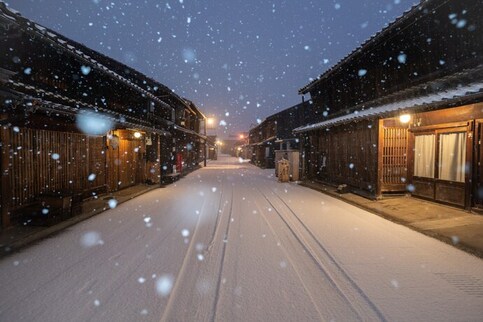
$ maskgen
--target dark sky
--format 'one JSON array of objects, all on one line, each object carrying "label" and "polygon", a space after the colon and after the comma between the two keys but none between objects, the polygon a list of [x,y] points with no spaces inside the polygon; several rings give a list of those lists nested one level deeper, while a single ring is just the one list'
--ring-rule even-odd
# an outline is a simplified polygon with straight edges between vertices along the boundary
[{"label": "dark sky", "polygon": [[217,134],[245,131],[271,114],[301,102],[298,90],[348,54],[356,47],[412,6],[416,0],[304,0],[278,1],[248,0],[134,0],[130,1],[110,0],[11,0],[7,4],[24,16],[136,69],[175,90],[178,94],[191,100],[208,116],[214,116],[220,125]]}]

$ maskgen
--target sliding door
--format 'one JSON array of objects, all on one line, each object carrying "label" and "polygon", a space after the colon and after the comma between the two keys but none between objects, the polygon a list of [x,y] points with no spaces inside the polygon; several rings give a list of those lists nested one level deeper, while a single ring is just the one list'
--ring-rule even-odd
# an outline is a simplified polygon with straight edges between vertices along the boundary
[{"label": "sliding door", "polygon": [[467,142],[468,136],[466,127],[457,127],[459,128],[441,129],[414,133],[413,146],[413,162],[412,167],[413,173],[411,190],[412,194],[417,196],[460,206],[465,206],[466,188],[465,179],[469,168],[467,163]]}]

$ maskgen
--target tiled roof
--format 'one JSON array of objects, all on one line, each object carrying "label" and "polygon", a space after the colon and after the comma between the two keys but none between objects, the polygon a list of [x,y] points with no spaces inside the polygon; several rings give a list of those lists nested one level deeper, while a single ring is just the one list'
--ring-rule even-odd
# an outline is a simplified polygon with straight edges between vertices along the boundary
[{"label": "tiled roof", "polygon": [[[165,134],[169,133],[163,130],[154,128],[150,123],[145,120],[116,112],[112,110],[96,106],[79,101],[57,94],[22,83],[9,80],[8,82],[14,89],[24,89],[35,92],[37,96],[25,95],[24,98],[28,99],[37,100],[55,110],[73,113],[96,113],[92,111],[98,111],[102,113],[103,117],[111,120],[118,123],[121,118],[124,119],[123,124],[134,126],[139,128],[148,129],[151,131]],[[55,100],[67,103],[68,105],[61,104],[53,102],[48,99],[49,97]],[[173,122],[166,121],[168,127]]]},{"label": "tiled roof", "polygon": [[400,16],[396,18],[384,28],[373,35],[359,46],[343,58],[337,63],[329,69],[324,72],[319,76],[308,84],[303,87],[299,89],[299,94],[304,94],[310,91],[311,88],[322,79],[326,78],[335,71],[337,70],[345,63],[358,53],[364,50],[374,41],[382,37],[402,23],[411,16],[421,10],[422,6],[425,6],[427,2],[432,0],[422,0],[421,3],[417,3],[407,10]]},{"label": "tiled roof", "polygon": [[383,117],[395,114],[412,109],[446,101],[456,99],[475,94],[482,93],[483,95],[483,79],[478,80],[465,85],[461,85],[424,95],[416,96],[412,98],[404,99],[378,106],[371,107],[361,110],[353,112],[349,114],[313,124],[307,125],[294,129],[294,133],[299,133],[326,128],[333,126],[369,118],[379,117]]},{"label": "tiled roof", "polygon": [[[69,39],[49,29],[31,21],[23,17],[16,11],[0,3],[0,16],[15,22],[20,26],[22,26],[22,22],[31,28],[26,28],[26,31],[37,34],[39,36],[51,41],[54,45],[77,56],[80,60],[102,71],[110,76],[119,80],[135,90],[155,101],[165,107],[171,108],[171,106],[154,95],[150,92],[142,88],[128,79],[122,76],[103,65],[82,51],[79,46],[84,47]],[[182,102],[185,101],[171,91],[171,94]],[[107,57],[106,58],[120,65],[122,64]],[[157,82],[156,83],[160,86],[166,87],[165,86]],[[85,47],[87,50],[94,52],[94,51]],[[132,70],[141,75],[142,74],[134,70]],[[96,53],[98,55],[103,56],[102,54]],[[149,78],[143,75],[147,79]]]}]

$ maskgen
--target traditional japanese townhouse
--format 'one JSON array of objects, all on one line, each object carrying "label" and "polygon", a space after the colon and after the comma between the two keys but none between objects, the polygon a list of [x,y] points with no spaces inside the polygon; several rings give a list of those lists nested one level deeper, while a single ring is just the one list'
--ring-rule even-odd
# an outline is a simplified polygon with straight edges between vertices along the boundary
[{"label": "traditional japanese townhouse", "polygon": [[175,132],[175,136],[176,161],[177,159],[176,168],[178,173],[186,173],[195,169],[198,167],[200,162],[204,160],[205,141],[206,137],[200,133],[201,129],[201,123],[205,118],[205,117],[196,106],[193,102],[185,99],[179,99],[179,102],[184,102],[176,109],[178,111],[173,129]]},{"label": "traditional japanese townhouse", "polygon": [[275,120],[268,118],[259,124],[255,127],[249,130],[249,141],[252,152],[251,162],[256,165],[262,168],[274,168],[274,158],[275,160],[274,150],[275,138],[276,140],[275,131],[276,127]]},{"label": "traditional japanese townhouse", "polygon": [[1,194],[2,228],[19,221],[26,212],[38,211],[41,204],[43,212],[75,213],[84,199],[103,193],[115,191],[138,184],[159,183],[162,175],[171,173],[176,165],[176,152],[188,150],[197,152],[183,157],[192,164],[201,158],[199,152],[201,142],[204,138],[199,132],[199,123],[203,116],[192,103],[179,97],[169,88],[122,64],[23,17],[0,2],[0,120]]},{"label": "traditional japanese townhouse", "polygon": [[303,102],[301,103],[269,116],[260,124],[249,131],[249,144],[252,149],[252,162],[257,165],[264,168],[273,168],[275,165],[277,150],[291,150],[299,148],[299,139],[291,132],[296,128],[307,123],[307,115],[308,111],[311,107],[312,102]]},{"label": "traditional japanese townhouse", "polygon": [[482,22],[483,6],[481,2],[472,0],[450,1],[429,0],[421,2],[367,41],[330,69],[300,90],[300,94],[310,94],[318,114],[313,116],[314,121],[295,130],[304,140],[304,175],[309,179],[348,185],[355,191],[374,197],[393,192],[407,192],[422,198],[467,208],[483,206],[483,154],[481,149],[483,108],[483,26]]}]

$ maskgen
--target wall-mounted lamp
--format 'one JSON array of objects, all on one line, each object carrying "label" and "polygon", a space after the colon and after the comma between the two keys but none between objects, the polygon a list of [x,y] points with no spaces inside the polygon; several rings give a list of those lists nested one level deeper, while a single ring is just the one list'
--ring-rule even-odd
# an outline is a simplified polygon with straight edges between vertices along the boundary
[{"label": "wall-mounted lamp", "polygon": [[409,123],[409,122],[411,119],[411,115],[409,114],[401,114],[399,118],[400,122],[404,124]]},{"label": "wall-mounted lamp", "polygon": [[143,135],[141,133],[136,131],[134,134],[134,137],[138,139]]}]

